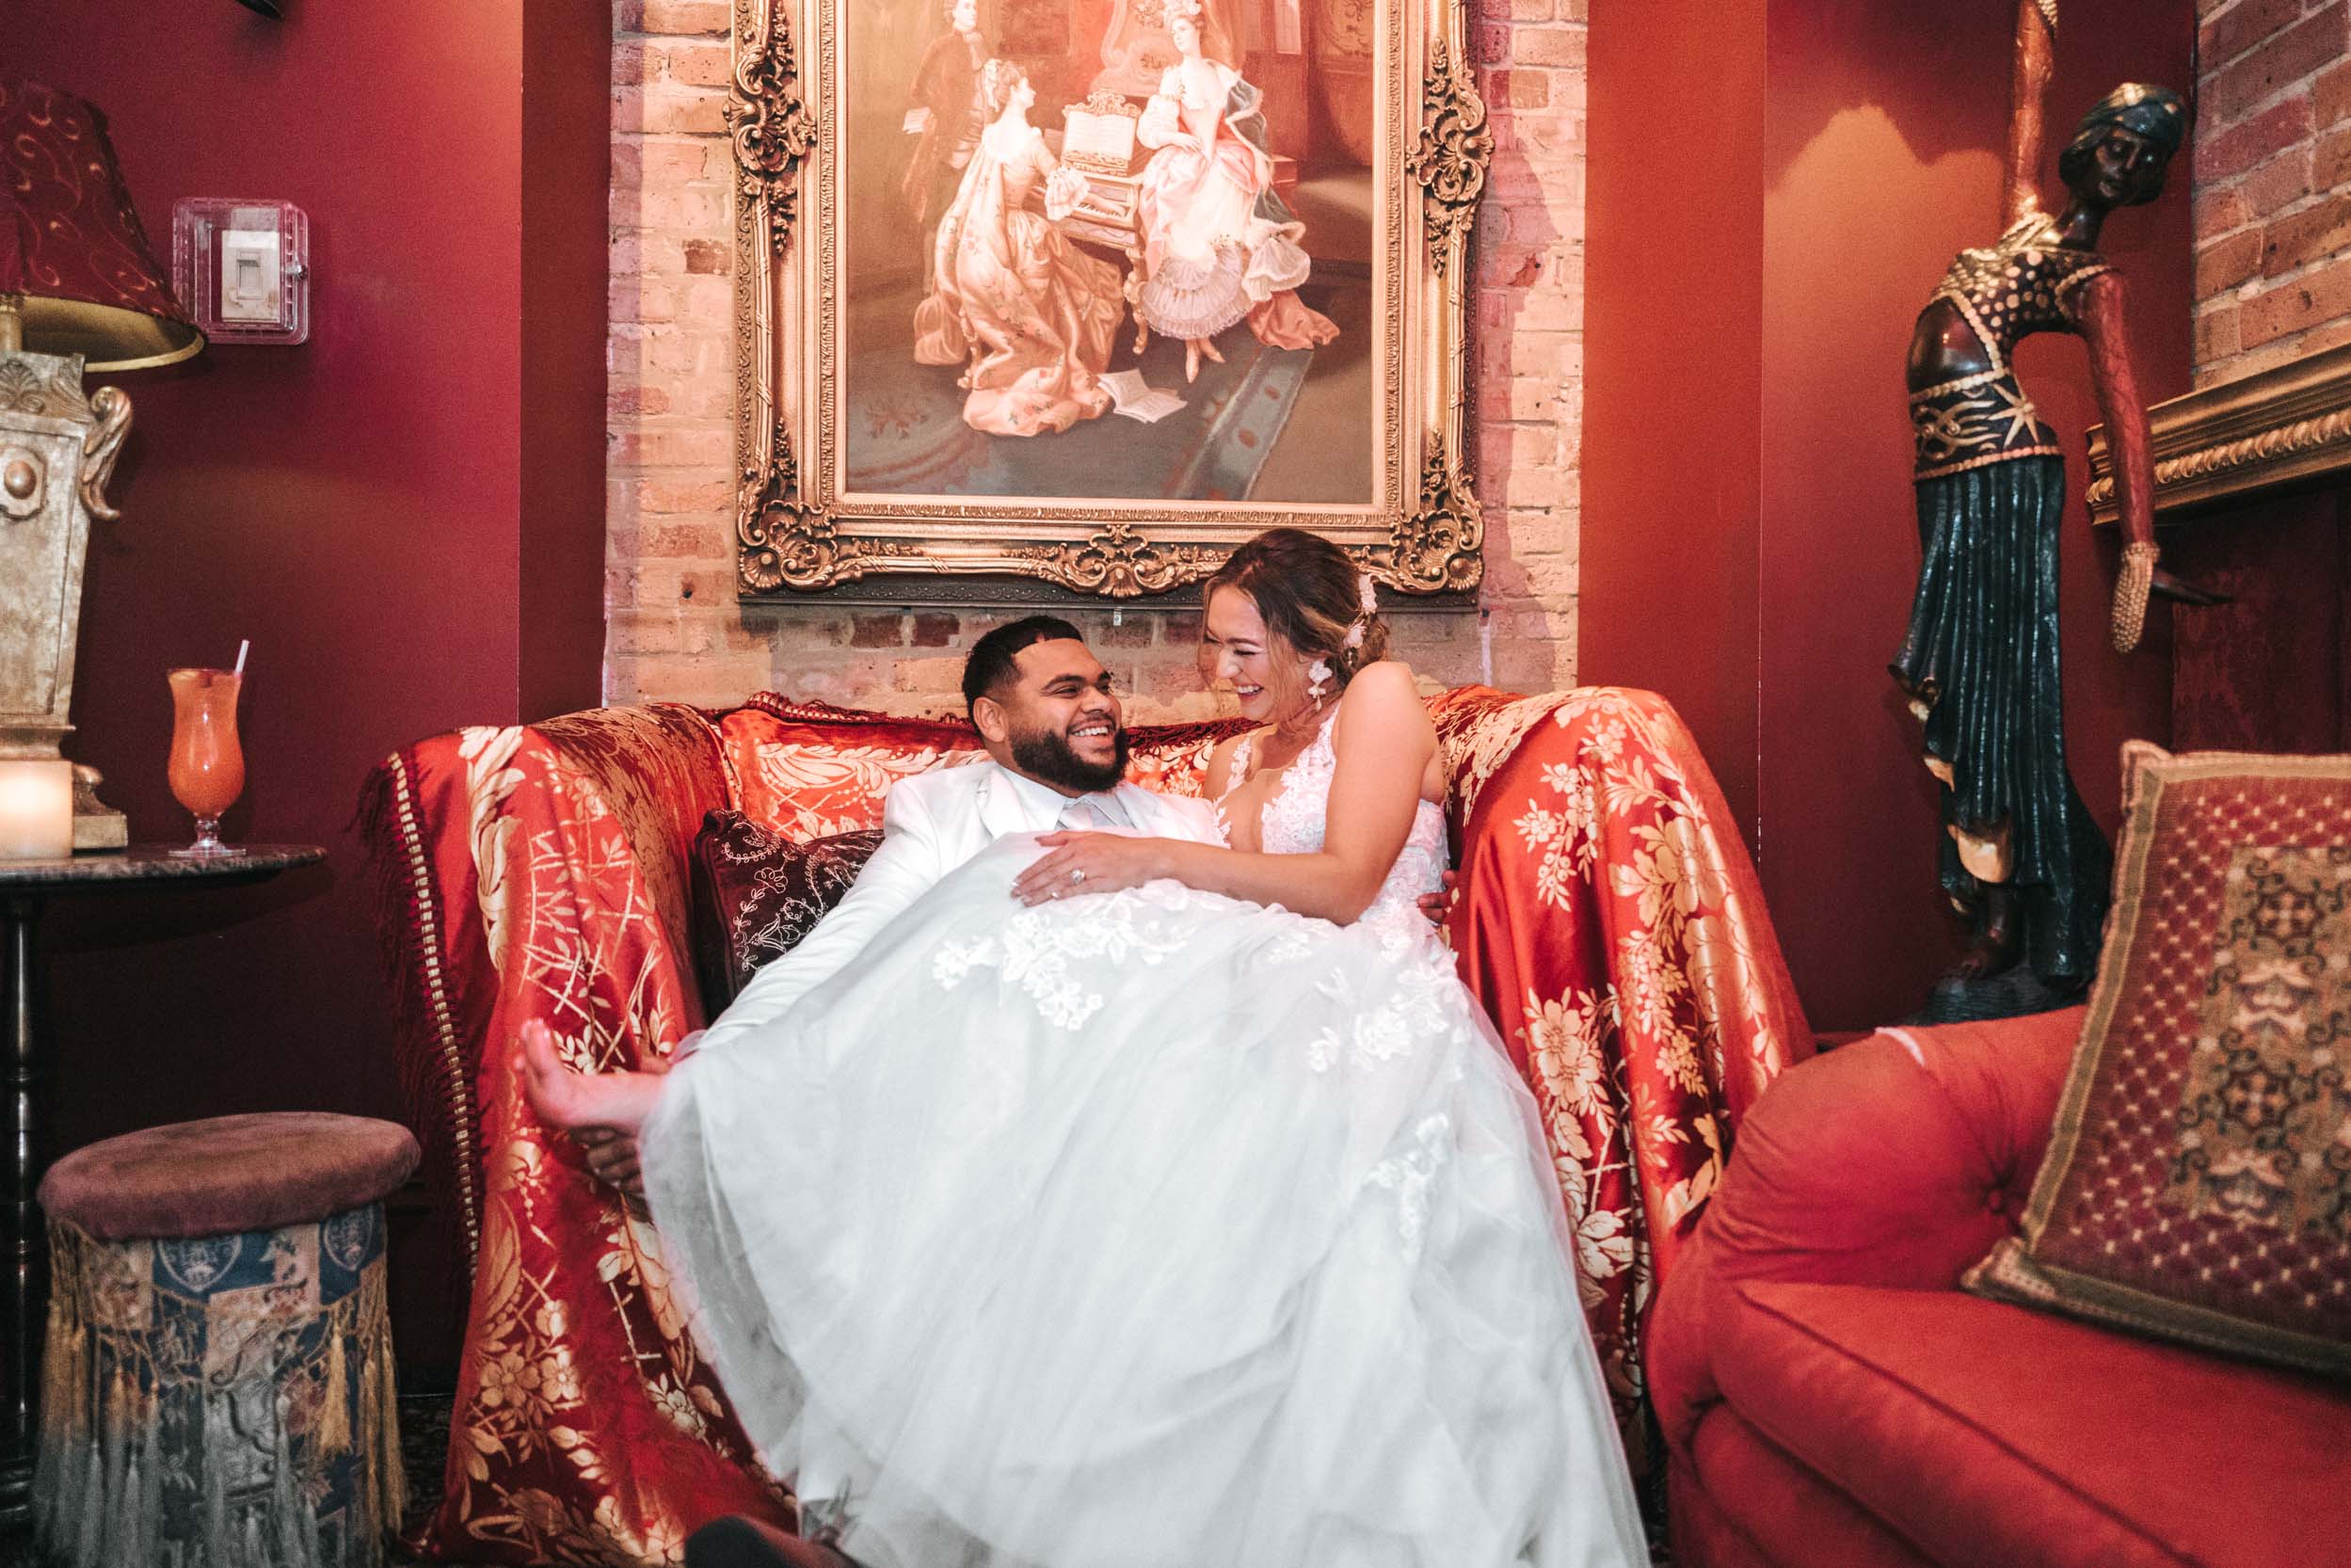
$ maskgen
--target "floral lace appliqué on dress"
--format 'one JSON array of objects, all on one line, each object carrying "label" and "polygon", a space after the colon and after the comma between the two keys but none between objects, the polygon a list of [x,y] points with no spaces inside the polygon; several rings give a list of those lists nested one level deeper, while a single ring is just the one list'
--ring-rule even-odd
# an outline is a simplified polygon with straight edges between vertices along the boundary
[{"label": "floral lace appliqu\u00e9 on dress", "polygon": [[1032,910],[1008,920],[1000,936],[941,943],[933,958],[933,977],[943,988],[953,989],[978,968],[997,968],[1032,998],[1048,1022],[1070,1032],[1082,1027],[1103,1005],[1103,995],[1087,987],[1072,974],[1072,959],[1098,959],[1116,966],[1132,961],[1154,966],[1184,945],[1187,930],[1168,918],[1189,907],[1198,895],[1174,882],[1158,882],[1096,898],[1087,907],[1084,920],[1062,920],[1046,911]]},{"label": "floral lace appliqu\u00e9 on dress", "polygon": [[[1309,1065],[1325,1072],[1347,1057],[1365,1068],[1411,1052],[1418,1042],[1437,1035],[1450,1040],[1471,1034],[1454,1002],[1458,982],[1448,954],[1434,940],[1417,904],[1422,895],[1440,888],[1447,856],[1444,809],[1434,802],[1420,801],[1405,843],[1378,892],[1357,922],[1376,932],[1384,957],[1394,964],[1383,999],[1367,1005],[1344,969],[1332,972],[1319,988],[1352,1014],[1348,1025],[1325,1029],[1307,1044]],[[1260,808],[1259,838],[1264,854],[1316,854],[1325,841],[1329,794],[1336,770],[1333,714],[1284,772],[1278,788]],[[1231,757],[1227,788],[1217,804],[1223,822],[1225,802],[1247,778],[1256,736],[1242,735]]]},{"label": "floral lace appliqu\u00e9 on dress", "polygon": [[[1261,808],[1259,833],[1261,850],[1268,854],[1313,854],[1322,849],[1326,833],[1329,793],[1335,775],[1335,711],[1314,737],[1285,770],[1279,787]],[[1362,921],[1385,924],[1400,914],[1425,922],[1416,910],[1419,897],[1441,888],[1447,856],[1445,814],[1439,803],[1418,801],[1409,836]],[[1225,815],[1225,802],[1247,778],[1256,737],[1253,732],[1239,739],[1230,761],[1227,788],[1217,803],[1221,821]]]}]

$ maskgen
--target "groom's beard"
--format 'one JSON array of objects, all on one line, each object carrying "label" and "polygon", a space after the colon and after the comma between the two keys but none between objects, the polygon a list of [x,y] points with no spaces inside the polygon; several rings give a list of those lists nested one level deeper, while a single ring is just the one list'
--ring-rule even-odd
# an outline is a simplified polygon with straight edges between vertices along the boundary
[{"label": "groom's beard", "polygon": [[1124,776],[1129,758],[1129,738],[1122,727],[1113,731],[1114,752],[1111,761],[1099,765],[1088,763],[1075,753],[1064,731],[1040,730],[1016,731],[1010,739],[1011,756],[1022,773],[1045,782],[1088,793],[1112,789]]}]

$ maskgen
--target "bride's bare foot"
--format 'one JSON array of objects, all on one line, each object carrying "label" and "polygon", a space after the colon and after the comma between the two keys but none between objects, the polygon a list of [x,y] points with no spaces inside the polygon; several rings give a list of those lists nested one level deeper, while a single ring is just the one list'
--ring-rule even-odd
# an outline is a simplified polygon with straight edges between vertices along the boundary
[{"label": "bride's bare foot", "polygon": [[526,1098],[546,1125],[568,1131],[589,1128],[607,1128],[635,1139],[656,1103],[662,1083],[661,1075],[638,1072],[578,1073],[562,1062],[552,1032],[542,1020],[532,1019],[521,1030],[520,1065]]}]

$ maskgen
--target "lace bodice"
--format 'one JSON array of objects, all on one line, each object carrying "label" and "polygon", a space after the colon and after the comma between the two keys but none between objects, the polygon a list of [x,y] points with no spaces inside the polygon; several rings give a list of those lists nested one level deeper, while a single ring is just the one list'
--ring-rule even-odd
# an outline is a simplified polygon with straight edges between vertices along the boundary
[{"label": "lace bodice", "polygon": [[[1279,787],[1262,807],[1259,827],[1260,847],[1267,854],[1311,854],[1323,847],[1329,794],[1335,770],[1335,713],[1285,771]],[[1445,816],[1440,804],[1419,801],[1407,840],[1363,920],[1382,919],[1400,912],[1419,920],[1416,903],[1421,895],[1440,888],[1447,853]],[[1220,821],[1224,819],[1224,802],[1248,776],[1256,736],[1254,732],[1240,737],[1231,757],[1226,788],[1217,803]]]}]

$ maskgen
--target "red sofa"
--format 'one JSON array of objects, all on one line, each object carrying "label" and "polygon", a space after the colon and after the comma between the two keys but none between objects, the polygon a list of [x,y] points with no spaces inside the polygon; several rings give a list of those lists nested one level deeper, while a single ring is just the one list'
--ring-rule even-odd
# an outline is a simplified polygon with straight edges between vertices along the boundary
[{"label": "red sofa", "polygon": [[[363,803],[400,1018],[400,1065],[436,1192],[463,1225],[472,1288],[442,1506],[415,1541],[426,1554],[470,1564],[674,1562],[686,1532],[722,1512],[788,1517],[697,1349],[647,1221],[587,1174],[571,1141],[547,1135],[515,1096],[509,1045],[524,1022],[537,1019],[607,1066],[651,1066],[707,1015],[696,980],[686,860],[706,811],[729,807],[800,839],[876,825],[888,783],[978,744],[968,726],[852,712],[762,694],[725,712],[668,704],[594,710],[524,727],[473,728],[404,746],[376,772]],[[1774,1074],[1813,1048],[1731,817],[1686,728],[1654,694],[1597,688],[1524,698],[1470,687],[1431,699],[1444,749],[1462,897],[1447,925],[1466,983],[1488,1008],[1535,1094],[1556,1158],[1598,1349],[1622,1409],[1636,1402],[1650,1282],[1670,1272],[1716,1183],[1738,1120]],[[1136,730],[1136,776],[1172,792],[1195,792],[1215,726]]]},{"label": "red sofa", "polygon": [[1676,1568],[2033,1568],[2037,1566],[2276,1568],[2351,1562],[2351,1389],[1978,1298],[1957,1289],[1959,1276],[2013,1227],[2036,1176],[2083,1016],[2076,1010],[2006,1022],[1882,1032],[1783,1074],[1742,1125],[1736,1155],[1680,1265],[1664,1282],[1652,1322],[1647,1366],[1669,1451],[1669,1496]]}]

